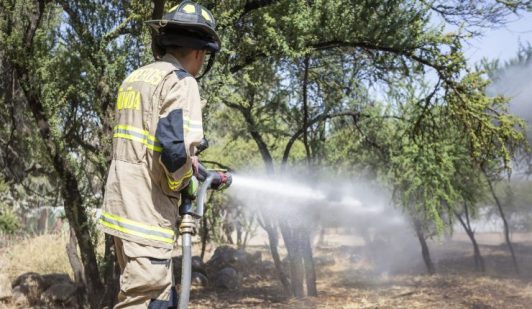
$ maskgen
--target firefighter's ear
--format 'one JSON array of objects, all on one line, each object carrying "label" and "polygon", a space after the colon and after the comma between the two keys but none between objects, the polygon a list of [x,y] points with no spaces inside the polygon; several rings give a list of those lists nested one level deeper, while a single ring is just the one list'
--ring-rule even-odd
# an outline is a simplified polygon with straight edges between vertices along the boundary
[{"label": "firefighter's ear", "polygon": [[206,50],[195,50],[195,56],[196,60],[200,60],[203,64],[203,62],[206,56]]}]

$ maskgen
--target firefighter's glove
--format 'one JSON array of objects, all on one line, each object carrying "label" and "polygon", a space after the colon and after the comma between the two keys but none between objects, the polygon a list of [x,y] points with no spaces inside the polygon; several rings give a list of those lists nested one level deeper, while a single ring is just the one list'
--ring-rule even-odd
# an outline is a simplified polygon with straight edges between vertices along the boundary
[{"label": "firefighter's glove", "polygon": [[230,173],[226,172],[216,172],[218,173],[216,181],[213,181],[213,183],[211,186],[212,189],[219,190],[223,190],[228,188],[232,183],[232,176]]},{"label": "firefighter's glove", "polygon": [[196,198],[198,191],[199,187],[199,183],[196,177],[194,176],[192,176],[189,181],[189,184],[180,192],[185,195],[192,200],[193,200]]}]

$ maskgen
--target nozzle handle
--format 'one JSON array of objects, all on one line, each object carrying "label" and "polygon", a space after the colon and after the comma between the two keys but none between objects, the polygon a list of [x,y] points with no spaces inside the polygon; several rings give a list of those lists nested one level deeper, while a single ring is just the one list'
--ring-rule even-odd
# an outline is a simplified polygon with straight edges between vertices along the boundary
[{"label": "nozzle handle", "polygon": [[232,174],[213,171],[210,171],[203,166],[204,165],[198,164],[198,172],[196,177],[202,184],[199,189],[196,201],[196,208],[194,211],[193,207],[192,198],[191,198],[185,194],[182,194],[182,199],[181,204],[179,208],[179,213],[181,216],[188,214],[196,218],[201,218],[204,213],[204,204],[206,195],[208,189],[220,189],[223,185],[223,187],[227,187],[231,184],[232,180]]},{"label": "nozzle handle", "polygon": [[229,187],[232,182],[232,176],[230,173],[226,172],[211,171],[205,168],[202,164],[198,164],[198,172],[196,178],[200,181],[205,181],[209,177],[213,177],[210,188],[215,189],[220,189],[223,185],[223,188]]}]

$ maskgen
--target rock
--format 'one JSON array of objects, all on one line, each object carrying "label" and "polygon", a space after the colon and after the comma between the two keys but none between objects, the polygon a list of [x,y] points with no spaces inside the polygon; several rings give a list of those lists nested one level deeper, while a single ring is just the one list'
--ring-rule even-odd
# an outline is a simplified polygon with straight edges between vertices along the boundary
[{"label": "rock", "polygon": [[2,274],[0,274],[0,301],[2,301],[10,299],[12,295],[12,288],[11,283],[6,275]]},{"label": "rock", "polygon": [[53,273],[49,274],[41,275],[42,279],[43,277],[44,285],[44,289],[48,289],[51,286],[55,284],[62,283],[67,283],[75,285],[74,284],[74,283],[67,274],[61,273]]},{"label": "rock", "polygon": [[227,246],[219,246],[215,251],[213,255],[210,260],[206,263],[207,273],[213,273],[226,267],[231,266],[237,261],[237,250],[231,247]]},{"label": "rock", "polygon": [[30,307],[30,303],[28,299],[24,293],[21,290],[20,286],[16,286],[16,287],[12,289],[12,304],[13,304],[15,308],[28,308]]},{"label": "rock", "polygon": [[204,274],[206,273],[205,268],[205,264],[199,256],[193,256],[191,260],[192,267],[192,271],[195,272],[199,272]]},{"label": "rock", "polygon": [[204,287],[208,286],[209,281],[207,277],[203,273],[197,272],[192,272],[191,277],[191,284],[194,286],[200,286]]},{"label": "rock", "polygon": [[41,300],[44,305],[50,308],[55,308],[59,307],[64,308],[74,308],[77,303],[77,294],[78,288],[74,283],[65,281],[53,284],[47,290],[43,292],[41,296]]},{"label": "rock", "polygon": [[58,307],[65,308],[77,307],[77,285],[71,280],[67,274],[56,273],[41,275],[31,272],[20,275],[12,283],[13,302],[17,308],[27,308],[31,306],[40,306],[45,305],[46,308],[54,308]]},{"label": "rock", "polygon": [[[203,262],[199,256],[193,256],[191,260],[192,270],[192,272],[196,272],[201,273],[205,276],[207,275],[205,263],[203,263]],[[182,265],[181,264],[182,258],[183,257],[179,256],[173,258],[173,266],[174,278],[176,278],[176,280],[180,280],[181,276],[181,269]]]},{"label": "rock", "polygon": [[219,246],[215,251],[210,260],[205,264],[205,268],[209,276],[217,272],[226,267],[230,267],[236,270],[240,275],[244,275],[246,276],[254,272],[260,271],[261,267],[261,252],[256,252],[251,254],[242,249],[237,249],[227,246]]},{"label": "rock", "polygon": [[226,267],[214,273],[211,279],[214,285],[214,287],[219,288],[225,289],[234,290],[238,288],[240,283],[240,279],[238,273],[234,268],[230,267]]},{"label": "rock", "polygon": [[42,276],[36,273],[32,272],[28,272],[21,275],[14,280],[12,284],[13,288],[19,287],[18,291],[20,291],[27,299],[30,305],[39,304],[40,300],[40,296],[45,288],[45,284],[44,280]]}]

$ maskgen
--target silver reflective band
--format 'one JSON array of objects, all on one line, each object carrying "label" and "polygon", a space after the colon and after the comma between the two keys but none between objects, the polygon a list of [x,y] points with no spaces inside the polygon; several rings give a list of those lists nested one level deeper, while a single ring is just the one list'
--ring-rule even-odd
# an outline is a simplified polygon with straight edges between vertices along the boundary
[{"label": "silver reflective band", "polygon": [[[149,239],[161,241],[167,243],[173,243],[175,234],[172,230],[165,229],[158,227],[141,226],[141,224],[134,224],[132,221],[109,214],[103,212],[100,218],[100,223],[107,227],[124,233],[133,235]],[[163,231],[167,230],[167,232]]]}]

